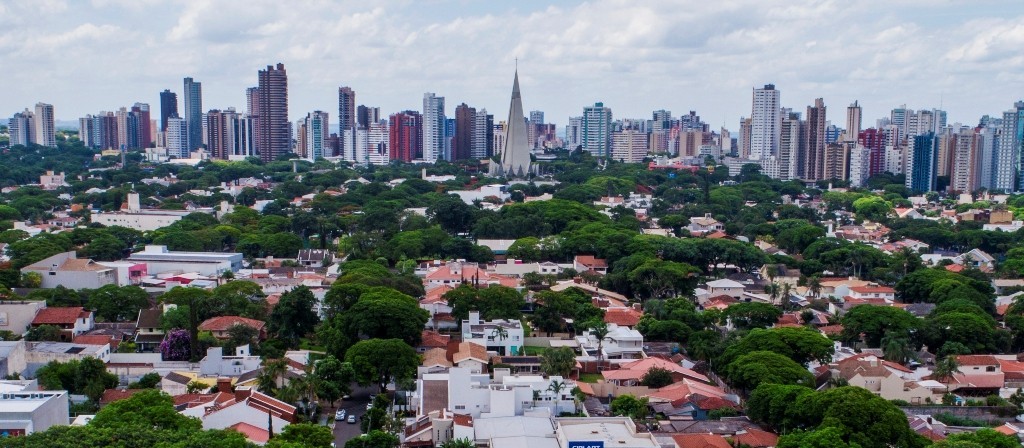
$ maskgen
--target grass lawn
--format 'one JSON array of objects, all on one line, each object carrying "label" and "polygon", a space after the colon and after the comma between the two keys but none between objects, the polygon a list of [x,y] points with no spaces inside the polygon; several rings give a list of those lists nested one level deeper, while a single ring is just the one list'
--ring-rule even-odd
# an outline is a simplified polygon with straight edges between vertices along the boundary
[{"label": "grass lawn", "polygon": [[524,346],[523,348],[526,356],[541,356],[546,349],[546,347],[534,346]]},{"label": "grass lawn", "polygon": [[593,373],[585,373],[580,375],[578,381],[588,383],[596,383],[603,378],[601,374]]}]

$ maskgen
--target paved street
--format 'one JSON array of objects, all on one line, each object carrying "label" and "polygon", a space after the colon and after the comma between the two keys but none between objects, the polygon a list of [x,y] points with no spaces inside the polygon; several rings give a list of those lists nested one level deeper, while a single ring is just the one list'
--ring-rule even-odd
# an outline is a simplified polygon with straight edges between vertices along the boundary
[{"label": "paved street", "polygon": [[[370,394],[377,391],[376,387],[363,388],[355,385],[350,399],[340,401],[340,408],[346,410],[349,415],[355,415],[357,419],[357,423],[350,424],[345,421],[339,421],[335,422],[334,435],[336,446],[340,448],[349,440],[361,434],[359,420],[358,420],[366,411],[366,406],[369,401]],[[330,419],[334,418],[332,409]]]}]

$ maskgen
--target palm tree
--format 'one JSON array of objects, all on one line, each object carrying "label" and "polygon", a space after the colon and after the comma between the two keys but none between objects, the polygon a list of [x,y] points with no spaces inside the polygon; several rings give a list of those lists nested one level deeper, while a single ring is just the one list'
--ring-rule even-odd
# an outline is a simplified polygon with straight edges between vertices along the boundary
[{"label": "palm tree", "polygon": [[769,294],[772,305],[776,305],[776,299],[779,297],[780,287],[778,283],[773,282],[766,285],[764,289],[765,293]]},{"label": "palm tree", "polygon": [[557,397],[563,389],[567,387],[567,384],[563,381],[556,380],[552,380],[547,390],[553,392]]},{"label": "palm tree", "polygon": [[791,305],[790,297],[791,289],[792,288],[791,284],[787,282],[782,284],[780,293],[783,309],[788,309]]},{"label": "palm tree", "polygon": [[273,395],[281,386],[279,379],[287,370],[287,361],[283,359],[269,361],[265,363],[261,372],[257,379],[257,390]]},{"label": "palm tree", "polygon": [[815,299],[819,298],[820,293],[822,288],[820,276],[816,275],[807,278],[807,287],[810,292]]},{"label": "palm tree", "polygon": [[910,348],[908,339],[898,335],[891,331],[885,333],[881,341],[881,345],[885,359],[901,364],[905,364],[914,358],[914,353]]},{"label": "palm tree", "polygon": [[959,371],[959,363],[955,355],[948,355],[936,363],[933,373],[933,378],[945,384],[947,394],[949,391],[949,382]]},{"label": "palm tree", "polygon": [[598,321],[594,326],[590,328],[591,335],[597,339],[598,345],[598,366],[600,367],[603,363],[603,342],[609,332],[607,324],[602,321]]},{"label": "palm tree", "polygon": [[[492,340],[497,339],[503,347],[503,341],[509,337],[508,331],[503,327],[499,325],[495,327],[492,331],[491,338]],[[502,346],[501,354],[504,355],[504,351]]]}]

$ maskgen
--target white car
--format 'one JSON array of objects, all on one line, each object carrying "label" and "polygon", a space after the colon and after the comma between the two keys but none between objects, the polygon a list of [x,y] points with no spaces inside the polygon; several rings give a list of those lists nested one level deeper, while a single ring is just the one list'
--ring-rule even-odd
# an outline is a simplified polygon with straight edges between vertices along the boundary
[{"label": "white car", "polygon": [[347,421],[349,424],[353,424],[357,422],[356,417],[354,414],[348,417]]},{"label": "white car", "polygon": [[347,414],[346,410],[342,409],[341,409],[336,412],[335,416],[335,420],[338,421],[343,421],[347,418]]},{"label": "white car", "polygon": [[369,410],[373,408],[373,403],[372,401],[368,403],[367,402],[366,409]]}]

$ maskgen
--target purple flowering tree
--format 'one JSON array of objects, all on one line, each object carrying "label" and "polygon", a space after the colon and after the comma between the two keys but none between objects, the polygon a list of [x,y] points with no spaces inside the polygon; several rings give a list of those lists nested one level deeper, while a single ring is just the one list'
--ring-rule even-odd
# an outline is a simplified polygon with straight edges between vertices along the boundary
[{"label": "purple flowering tree", "polygon": [[168,333],[160,345],[160,351],[162,355],[162,359],[166,361],[187,361],[190,357],[190,337],[187,331],[182,329],[175,329]]}]

